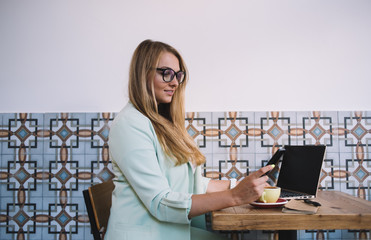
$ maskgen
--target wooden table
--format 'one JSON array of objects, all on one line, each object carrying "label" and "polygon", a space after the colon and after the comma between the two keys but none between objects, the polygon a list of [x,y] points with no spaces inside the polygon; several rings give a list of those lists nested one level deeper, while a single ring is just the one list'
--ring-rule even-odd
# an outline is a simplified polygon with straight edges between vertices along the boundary
[{"label": "wooden table", "polygon": [[282,208],[261,209],[248,205],[228,208],[218,211],[212,212],[212,228],[215,230],[295,230],[290,232],[283,232],[279,235],[287,234],[293,238],[293,232],[296,237],[296,230],[312,230],[350,229],[365,230],[371,229],[371,201],[364,200],[338,191],[320,191],[315,201],[320,202],[321,206],[316,214],[310,215],[282,213]]}]

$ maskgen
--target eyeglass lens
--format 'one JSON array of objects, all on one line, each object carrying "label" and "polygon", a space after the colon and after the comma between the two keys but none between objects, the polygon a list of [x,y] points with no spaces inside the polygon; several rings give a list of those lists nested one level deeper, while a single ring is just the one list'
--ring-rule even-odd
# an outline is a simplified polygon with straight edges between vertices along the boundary
[{"label": "eyeglass lens", "polygon": [[170,82],[174,79],[175,75],[179,83],[183,83],[182,82],[184,78],[184,74],[185,76],[184,72],[180,71],[176,73],[173,69],[162,69],[163,73],[163,80],[166,82]]}]

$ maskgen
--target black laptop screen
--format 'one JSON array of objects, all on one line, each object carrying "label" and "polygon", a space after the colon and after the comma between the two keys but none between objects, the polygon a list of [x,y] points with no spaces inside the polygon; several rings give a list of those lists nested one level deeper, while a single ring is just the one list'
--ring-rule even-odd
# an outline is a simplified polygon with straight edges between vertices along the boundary
[{"label": "black laptop screen", "polygon": [[283,157],[280,172],[278,178],[277,185],[283,189],[294,191],[303,192],[308,194],[315,195],[316,194],[323,161],[326,147],[321,145],[319,146],[314,146],[285,146],[286,151]]}]

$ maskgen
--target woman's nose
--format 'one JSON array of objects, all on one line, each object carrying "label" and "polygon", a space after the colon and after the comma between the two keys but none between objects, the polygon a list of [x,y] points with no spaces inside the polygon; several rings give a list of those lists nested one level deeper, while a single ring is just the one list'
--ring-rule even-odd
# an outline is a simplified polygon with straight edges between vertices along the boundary
[{"label": "woman's nose", "polygon": [[179,84],[177,79],[176,78],[175,76],[174,79],[168,84],[173,87],[177,87]]}]

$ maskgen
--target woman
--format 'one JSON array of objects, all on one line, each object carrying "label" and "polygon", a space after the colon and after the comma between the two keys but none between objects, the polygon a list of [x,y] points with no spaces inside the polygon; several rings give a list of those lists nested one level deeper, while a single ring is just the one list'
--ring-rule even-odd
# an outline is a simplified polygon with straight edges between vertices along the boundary
[{"label": "woman", "polygon": [[201,153],[193,140],[185,130],[184,121],[185,112],[184,107],[184,94],[188,76],[187,68],[180,54],[173,48],[165,43],[146,40],[141,43],[135,51],[131,61],[129,79],[129,102],[117,116],[111,126],[109,141],[110,152],[113,165],[115,188],[113,192],[111,212],[106,235],[106,239],[110,240],[121,239],[183,239],[224,239],[223,237],[201,229],[205,226],[203,214],[211,211],[228,207],[249,203],[257,199],[262,193],[267,180],[266,176],[260,177],[272,168],[269,166],[261,169],[247,177],[234,188],[230,189],[230,182],[226,180],[211,180],[201,176],[201,164],[205,163],[205,158]]}]

